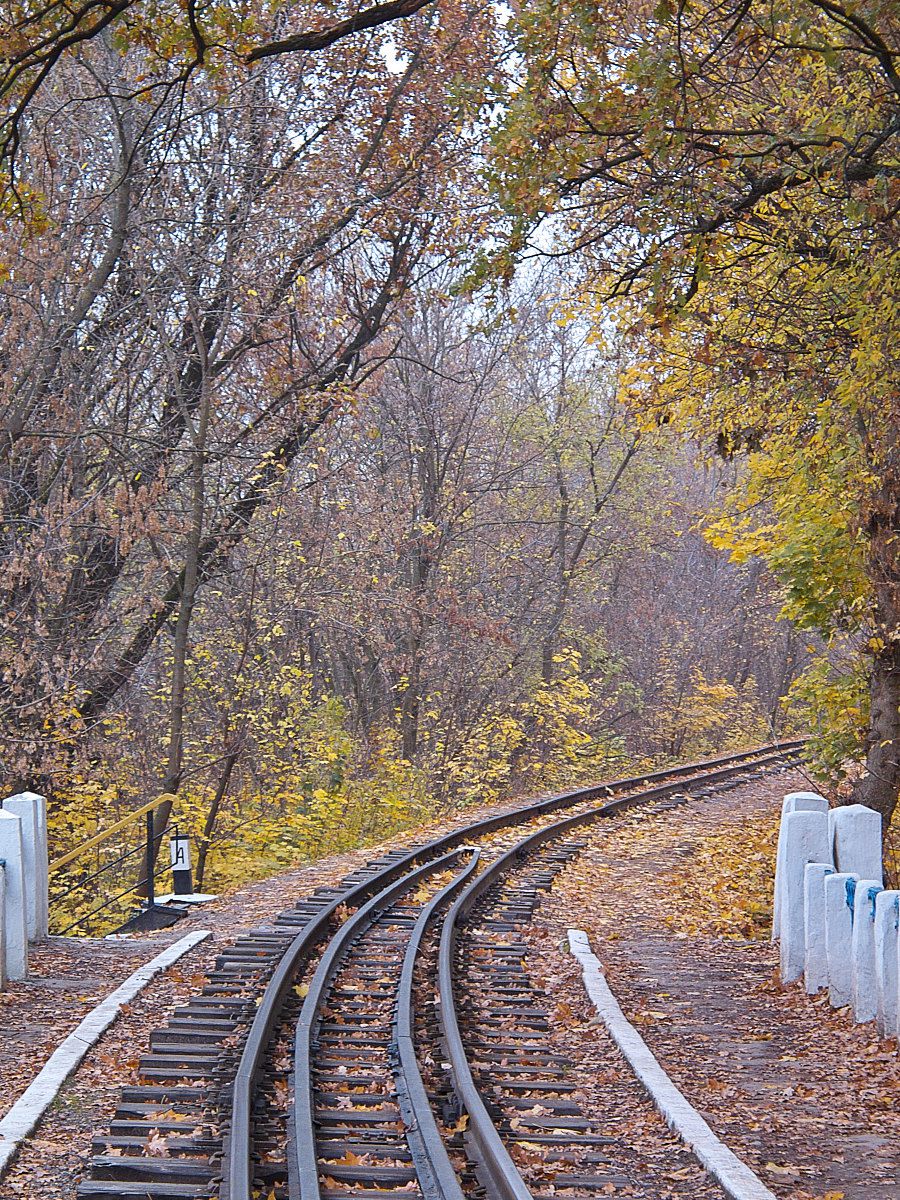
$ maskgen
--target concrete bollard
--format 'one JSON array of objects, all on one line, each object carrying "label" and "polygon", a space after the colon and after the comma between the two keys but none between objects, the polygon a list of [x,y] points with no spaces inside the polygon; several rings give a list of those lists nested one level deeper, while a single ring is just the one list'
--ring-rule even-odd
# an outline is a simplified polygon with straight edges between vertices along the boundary
[{"label": "concrete bollard", "polygon": [[852,1002],[852,945],[853,899],[857,876],[847,873],[834,873],[824,878],[826,937],[826,948],[828,964],[829,1000],[833,1007],[842,1007]]},{"label": "concrete bollard", "polygon": [[853,927],[851,940],[852,958],[852,999],[854,1018],[857,1023],[865,1023],[875,1020],[877,1012],[875,933],[876,897],[883,889],[879,880],[861,879],[855,884],[854,895]]},{"label": "concrete bollard", "polygon": [[876,880],[883,885],[882,860],[882,825],[880,813],[858,803],[829,810],[829,841],[832,851],[832,860],[838,872],[857,874],[861,878]]},{"label": "concrete bollard", "polygon": [[805,944],[804,977],[806,994],[813,995],[828,987],[829,982],[826,937],[824,888],[824,878],[834,873],[833,867],[825,863],[807,863],[804,873],[804,940]]},{"label": "concrete bollard", "polygon": [[900,890],[881,890],[875,898],[875,971],[877,1012],[876,1017],[879,1033],[883,1036],[895,1037],[897,1033],[898,1003],[898,926],[900,922]]},{"label": "concrete bollard", "polygon": [[6,979],[18,980],[27,977],[28,953],[26,913],[26,894],[24,872],[24,860],[21,819],[10,812],[0,809],[0,857],[5,863],[5,887],[4,922]]},{"label": "concrete bollard", "polygon": [[[783,802],[776,860],[773,909],[772,942],[780,938],[781,894],[783,886],[785,823],[785,818],[790,811],[815,811],[828,813],[828,804],[824,797],[812,792],[793,792],[785,795]],[[831,861],[830,854],[825,856],[827,861]]]},{"label": "concrete bollard", "polygon": [[780,925],[780,973],[783,984],[793,982],[803,974],[805,955],[804,902],[804,880],[806,864],[827,861],[828,822],[825,812],[807,811],[789,811],[784,818],[785,838],[783,850],[783,865]]},{"label": "concrete bollard", "polygon": [[26,792],[25,797],[31,799],[35,805],[38,825],[40,850],[38,856],[39,877],[38,892],[38,926],[36,935],[37,939],[46,939],[49,935],[49,844],[47,806],[46,798],[41,794]]},{"label": "concrete bollard", "polygon": [[4,799],[0,807],[21,819],[26,893],[26,918],[28,938],[32,940],[47,938],[48,934],[49,905],[48,900],[48,858],[46,824],[46,804],[43,797],[31,792],[25,792]]},{"label": "concrete bollard", "polygon": [[5,864],[0,859],[0,989],[4,988],[7,980],[6,971],[5,928],[5,904],[6,882]]}]

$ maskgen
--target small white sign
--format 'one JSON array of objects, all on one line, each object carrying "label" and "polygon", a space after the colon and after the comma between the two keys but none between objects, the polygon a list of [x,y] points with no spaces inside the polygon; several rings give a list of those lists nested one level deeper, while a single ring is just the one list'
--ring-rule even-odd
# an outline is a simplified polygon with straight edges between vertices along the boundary
[{"label": "small white sign", "polygon": [[190,870],[191,866],[189,837],[185,835],[170,838],[170,861],[172,870]]}]

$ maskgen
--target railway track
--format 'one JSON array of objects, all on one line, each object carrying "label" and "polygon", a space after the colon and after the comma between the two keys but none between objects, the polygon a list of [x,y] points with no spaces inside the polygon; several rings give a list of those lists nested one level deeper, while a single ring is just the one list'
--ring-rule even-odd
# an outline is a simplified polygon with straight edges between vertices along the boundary
[{"label": "railway track", "polygon": [[148,1200],[374,1200],[393,1194],[425,1200],[548,1200],[552,1196],[589,1200],[622,1182],[611,1163],[610,1141],[580,1110],[566,1075],[570,1065],[548,1044],[549,1017],[528,978],[520,934],[556,873],[581,847],[577,832],[590,823],[638,805],[663,807],[794,764],[803,743],[787,743],[567,792],[484,819],[412,849],[391,851],[281,914],[270,927],[252,932],[221,953],[203,989],[150,1036],[150,1052],[139,1061],[140,1084],[125,1089],[108,1131],[95,1137],[89,1175],[78,1187],[79,1200],[138,1197]]}]

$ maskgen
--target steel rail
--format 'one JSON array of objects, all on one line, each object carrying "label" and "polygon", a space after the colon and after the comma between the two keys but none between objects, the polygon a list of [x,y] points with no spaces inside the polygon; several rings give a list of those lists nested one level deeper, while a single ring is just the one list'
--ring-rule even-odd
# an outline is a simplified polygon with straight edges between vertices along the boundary
[{"label": "steel rail", "polygon": [[399,1066],[396,1076],[398,1101],[413,1162],[416,1168],[419,1188],[426,1200],[466,1200],[435,1119],[415,1052],[413,984],[414,973],[422,942],[437,913],[467,882],[478,866],[481,851],[474,847],[462,847],[460,853],[471,848],[473,857],[463,870],[425,906],[417,920],[404,957],[397,997],[393,1046]]},{"label": "steel rail", "polygon": [[807,739],[791,739],[748,750],[670,767],[619,780],[605,781],[560,793],[476,821],[415,848],[335,900],[310,919],[290,943],[270,979],[250,1027],[235,1075],[224,1157],[222,1195],[231,1200],[253,1200],[252,1118],[254,1089],[262,1073],[264,1056],[300,963],[322,941],[339,906],[354,906],[389,882],[408,872],[418,860],[432,858],[492,832],[574,805],[635,788],[657,779],[677,780],[723,763],[745,766],[765,755],[764,762],[792,760]]},{"label": "steel rail", "polygon": [[353,941],[416,883],[448,866],[459,857],[460,850],[453,850],[410,871],[381,891],[347,919],[329,943],[316,968],[296,1026],[294,1065],[294,1103],[292,1120],[293,1152],[289,1157],[295,1164],[296,1176],[290,1180],[289,1194],[302,1200],[320,1200],[319,1172],[314,1123],[314,1105],[312,1071],[312,1058],[316,1031],[327,996],[329,986]]},{"label": "steel rail", "polygon": [[337,910],[343,905],[354,905],[387,880],[407,874],[416,856],[414,853],[397,860],[375,876],[336,898],[312,918],[291,942],[275,969],[263,995],[252,1023],[240,1058],[233,1089],[230,1125],[223,1164],[224,1169],[222,1194],[232,1200],[253,1200],[252,1117],[253,1099],[256,1083],[262,1072],[264,1056],[284,1003],[293,985],[298,965],[323,939]]},{"label": "steel rail", "polygon": [[[546,842],[559,839],[575,828],[655,800],[674,799],[677,804],[688,803],[688,798],[674,795],[685,782],[674,782],[647,789],[606,803],[596,808],[566,817],[527,836],[497,859],[469,885],[453,904],[442,924],[438,967],[439,1015],[454,1087],[463,1109],[468,1115],[467,1135],[474,1148],[474,1159],[491,1200],[533,1200],[532,1194],[511,1157],[490,1115],[474,1079],[461,1033],[453,983],[454,965],[461,928],[475,906],[492,886],[509,873],[520,861]],[[699,773],[686,782],[709,783],[721,780],[744,771],[749,764],[745,761],[728,767]],[[752,765],[767,765],[781,760],[780,753],[757,759]]]}]

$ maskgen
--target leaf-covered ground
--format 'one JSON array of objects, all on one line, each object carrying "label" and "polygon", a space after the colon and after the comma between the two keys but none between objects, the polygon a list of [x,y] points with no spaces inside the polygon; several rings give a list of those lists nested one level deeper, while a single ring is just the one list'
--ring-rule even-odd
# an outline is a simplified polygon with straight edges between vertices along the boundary
[{"label": "leaf-covered ground", "polygon": [[[563,947],[569,925],[585,927],[621,1001],[674,1078],[722,1136],[783,1200],[894,1200],[900,1193],[900,1081],[894,1047],[797,988],[779,987],[768,930],[776,819],[782,793],[808,781],[784,776],[755,782],[722,796],[654,816],[635,814],[599,826],[582,855],[568,866],[539,912],[532,969],[551,997],[559,1046],[580,1060],[580,1103],[605,1116],[611,1130],[645,1161],[646,1172],[616,1188],[622,1197],[719,1196],[719,1192],[677,1146],[598,1027],[585,998],[576,964]],[[91,1133],[107,1121],[122,1085],[131,1082],[150,1031],[200,983],[222,945],[322,885],[336,880],[376,853],[369,849],[339,856],[242,889],[199,912],[174,933],[201,926],[212,928],[215,937],[150,986],[90,1053],[0,1186],[0,1196],[39,1200],[70,1200],[89,1152]],[[37,959],[39,977],[0,996],[5,1019],[0,1105],[7,1107],[62,1036],[129,968],[155,953],[172,933],[125,944],[48,946]],[[521,835],[507,831],[496,838],[498,851]]]},{"label": "leaf-covered ground", "polygon": [[824,998],[808,998],[798,986],[783,988],[777,980],[777,956],[767,937],[776,823],[782,793],[809,783],[782,775],[778,780],[758,780],[723,795],[654,816],[635,814],[596,829],[585,852],[559,876],[532,937],[548,991],[557,997],[560,1032],[576,1048],[584,1043],[587,1018],[579,969],[563,947],[567,927],[585,928],[616,996],[673,1078],[729,1146],[744,1158],[778,1196],[790,1200],[895,1200],[900,1193],[900,1069],[894,1043],[879,1040],[872,1025],[854,1026],[846,1009],[835,1013]]},{"label": "leaf-covered ground", "polygon": [[156,938],[113,942],[94,939],[55,938],[31,949],[28,979],[9,982],[0,994],[0,1117],[5,1113],[19,1094],[29,1085],[37,1071],[52,1051],[92,1008],[139,966],[160,951],[171,935]]}]

